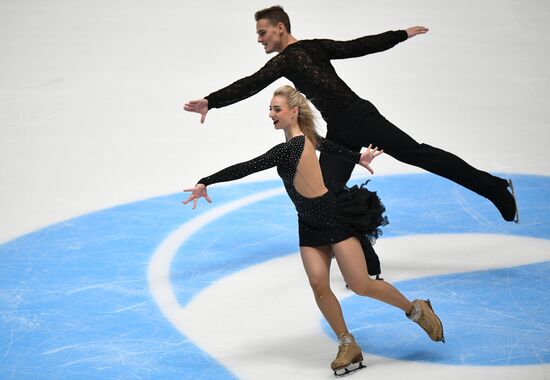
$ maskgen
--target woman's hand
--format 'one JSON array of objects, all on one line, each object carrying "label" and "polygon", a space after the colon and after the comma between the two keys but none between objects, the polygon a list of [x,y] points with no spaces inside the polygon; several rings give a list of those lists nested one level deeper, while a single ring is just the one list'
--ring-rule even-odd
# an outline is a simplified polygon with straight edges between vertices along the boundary
[{"label": "woman's hand", "polygon": [[212,203],[212,202],[210,198],[207,193],[206,185],[198,183],[194,188],[185,189],[184,192],[192,192],[192,193],[186,200],[182,202],[185,205],[192,201],[193,201],[193,207],[191,208],[195,209],[197,205],[198,201],[199,198],[203,197],[205,198],[207,202]]},{"label": "woman's hand", "polygon": [[361,155],[359,162],[359,166],[360,165],[364,167],[372,174],[374,174],[374,173],[373,169],[372,169],[369,164],[373,161],[372,160],[383,153],[383,150],[378,150],[378,147],[372,148],[372,144],[371,143]]}]

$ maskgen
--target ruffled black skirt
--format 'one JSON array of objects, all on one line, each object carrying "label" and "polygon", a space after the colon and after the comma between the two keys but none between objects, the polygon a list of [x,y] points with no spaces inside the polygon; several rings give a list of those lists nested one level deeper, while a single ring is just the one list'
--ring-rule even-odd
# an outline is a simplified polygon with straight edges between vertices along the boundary
[{"label": "ruffled black skirt", "polygon": [[306,203],[302,205],[298,211],[299,234],[300,246],[318,246],[334,244],[353,236],[360,238],[366,236],[373,245],[382,232],[379,228],[389,223],[385,214],[385,208],[376,192],[369,191],[366,186],[369,180],[361,185],[348,188],[336,194],[329,192],[320,197],[308,199]]}]

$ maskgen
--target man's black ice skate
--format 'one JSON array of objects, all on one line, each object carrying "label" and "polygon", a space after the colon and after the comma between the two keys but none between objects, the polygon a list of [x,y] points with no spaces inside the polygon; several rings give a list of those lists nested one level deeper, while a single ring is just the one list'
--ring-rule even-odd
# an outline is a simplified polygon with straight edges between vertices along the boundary
[{"label": "man's black ice skate", "polygon": [[487,198],[496,206],[504,220],[509,221],[514,221],[515,223],[519,223],[519,211],[517,205],[517,201],[515,191],[512,180],[509,179],[504,182],[506,182],[505,186],[500,187],[492,192]]},{"label": "man's black ice skate", "polygon": [[519,215],[519,209],[517,205],[517,201],[515,191],[512,180],[510,179],[508,179],[508,187],[510,188],[511,194],[514,199],[515,210],[515,214],[513,220],[516,224],[518,224],[520,220]]}]

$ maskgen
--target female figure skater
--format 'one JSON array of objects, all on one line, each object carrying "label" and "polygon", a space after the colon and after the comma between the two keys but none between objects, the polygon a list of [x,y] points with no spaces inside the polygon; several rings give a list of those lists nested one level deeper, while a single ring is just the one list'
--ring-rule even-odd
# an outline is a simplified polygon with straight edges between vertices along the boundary
[{"label": "female figure skater", "polygon": [[334,255],[346,282],[355,294],[371,297],[402,309],[408,318],[419,324],[433,341],[444,341],[443,328],[441,322],[434,312],[429,301],[415,300],[411,302],[390,284],[382,280],[373,280],[368,276],[363,253],[358,237],[367,234],[374,238],[378,237],[378,227],[386,223],[384,208],[376,194],[363,187],[355,187],[342,195],[335,195],[325,187],[315,150],[361,165],[373,173],[370,162],[383,152],[369,146],[362,154],[350,151],[317,135],[311,109],[305,97],[291,86],[283,86],[276,90],[270,104],[270,116],[276,129],[284,131],[286,140],[255,159],[231,166],[199,181],[195,187],[184,190],[192,193],[183,203],[193,202],[193,210],[202,196],[211,203],[206,187],[215,183],[234,180],[276,166],[288,194],[295,205],[298,213],[300,253],[317,305],[339,340],[339,350],[331,366],[336,376],[342,376],[364,367],[362,353],[346,325],[339,302],[331,290],[329,276],[331,259]]}]

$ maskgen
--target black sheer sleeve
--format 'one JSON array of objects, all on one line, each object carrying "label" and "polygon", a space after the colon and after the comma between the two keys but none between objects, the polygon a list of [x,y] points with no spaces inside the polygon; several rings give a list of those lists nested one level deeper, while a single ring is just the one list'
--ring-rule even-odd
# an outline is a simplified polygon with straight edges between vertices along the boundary
[{"label": "black sheer sleeve", "polygon": [[233,165],[207,177],[203,178],[197,182],[208,186],[215,183],[231,181],[236,180],[257,172],[265,170],[278,165],[284,161],[287,145],[287,143],[280,143],[262,155],[251,160]]},{"label": "black sheer sleeve", "polygon": [[285,69],[285,56],[280,54],[270,60],[258,71],[250,76],[240,79],[228,86],[212,93],[205,97],[208,101],[208,109],[225,107],[254,95],[284,75]]},{"label": "black sheer sleeve", "polygon": [[320,136],[317,136],[318,145],[317,149],[323,153],[329,154],[330,156],[357,164],[359,162],[361,155],[359,152],[354,152],[345,147],[324,138]]},{"label": "black sheer sleeve", "polygon": [[397,31],[390,31],[375,35],[367,36],[347,41],[337,41],[325,39],[319,40],[330,59],[341,59],[358,57],[373,53],[381,52],[389,49],[408,38],[407,32],[403,30]]}]

